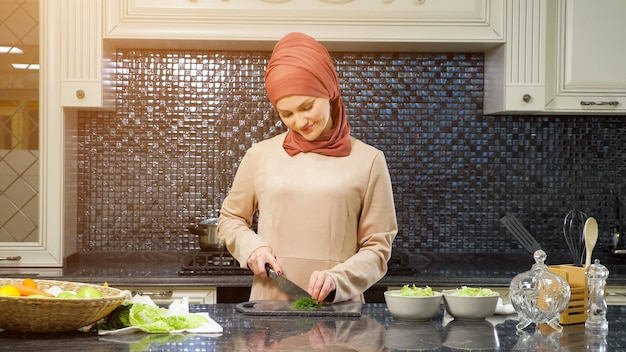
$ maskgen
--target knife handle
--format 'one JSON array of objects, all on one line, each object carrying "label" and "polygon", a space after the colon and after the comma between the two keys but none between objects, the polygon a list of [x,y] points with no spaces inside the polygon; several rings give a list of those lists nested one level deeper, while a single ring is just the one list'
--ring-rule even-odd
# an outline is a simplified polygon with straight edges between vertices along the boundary
[{"label": "knife handle", "polygon": [[270,273],[274,271],[270,266],[269,263],[265,263],[265,269],[268,276],[270,276]]}]

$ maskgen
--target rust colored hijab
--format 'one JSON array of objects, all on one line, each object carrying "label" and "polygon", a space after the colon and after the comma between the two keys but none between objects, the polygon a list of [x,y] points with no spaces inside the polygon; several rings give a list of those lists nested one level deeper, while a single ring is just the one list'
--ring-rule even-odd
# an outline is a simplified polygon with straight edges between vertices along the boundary
[{"label": "rust colored hijab", "polygon": [[268,97],[273,105],[282,98],[295,95],[311,96],[330,100],[333,127],[314,141],[308,141],[299,134],[289,130],[283,143],[283,147],[288,154],[293,156],[301,152],[311,152],[329,156],[346,156],[350,154],[351,145],[350,138],[350,127],[346,117],[344,104],[341,98],[339,82],[332,60],[326,48],[310,36],[300,33],[290,33],[285,36],[276,44],[265,73],[265,84]]}]

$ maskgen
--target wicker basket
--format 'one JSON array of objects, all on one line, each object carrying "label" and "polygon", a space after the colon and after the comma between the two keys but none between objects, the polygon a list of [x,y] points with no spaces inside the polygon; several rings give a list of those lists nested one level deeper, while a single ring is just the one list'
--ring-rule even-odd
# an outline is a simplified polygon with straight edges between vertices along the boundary
[{"label": "wicker basket", "polygon": [[[45,290],[56,285],[65,291],[77,291],[86,286],[97,288],[103,294],[103,298],[40,298],[18,297],[0,297],[0,328],[13,331],[42,333],[47,332],[56,332],[76,330],[96,322],[109,314],[126,300],[128,296],[124,291],[109,287],[73,282],[49,280],[35,280],[40,289]],[[0,279],[0,286],[8,285],[23,282],[19,279]]]}]

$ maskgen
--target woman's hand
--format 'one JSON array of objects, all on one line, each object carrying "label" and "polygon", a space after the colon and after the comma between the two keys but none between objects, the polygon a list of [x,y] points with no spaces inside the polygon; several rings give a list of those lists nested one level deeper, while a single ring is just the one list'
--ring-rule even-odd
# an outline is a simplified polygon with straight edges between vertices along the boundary
[{"label": "woman's hand", "polygon": [[265,264],[268,263],[271,268],[279,275],[281,275],[282,271],[270,247],[264,246],[265,247],[260,247],[254,250],[248,258],[246,262],[247,266],[253,273],[262,277],[268,277],[265,267]]},{"label": "woman's hand", "polygon": [[336,285],[334,280],[331,275],[323,271],[314,271],[311,276],[309,282],[308,288],[307,290],[311,295],[314,298],[319,302],[322,302],[329,294],[331,292],[336,289]]}]

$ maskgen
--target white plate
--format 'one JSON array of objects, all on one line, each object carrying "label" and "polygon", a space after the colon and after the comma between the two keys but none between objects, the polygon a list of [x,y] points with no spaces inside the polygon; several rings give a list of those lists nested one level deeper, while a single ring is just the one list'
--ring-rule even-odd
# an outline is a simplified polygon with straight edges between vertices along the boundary
[{"label": "white plate", "polygon": [[[196,328],[191,329],[175,330],[169,332],[168,334],[183,334],[187,333],[192,334],[218,334],[223,332],[223,328],[210,317],[208,313],[192,313],[203,316],[209,320],[202,325]],[[98,333],[100,335],[122,335],[135,333],[140,332],[151,333],[146,331],[139,327],[127,327],[122,329],[112,330],[99,330]]]}]

